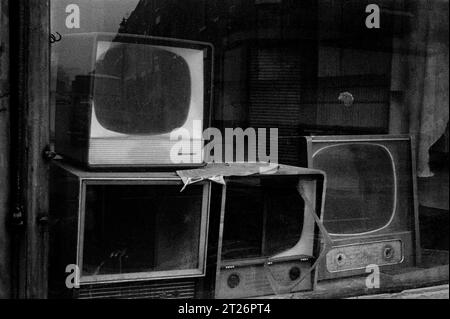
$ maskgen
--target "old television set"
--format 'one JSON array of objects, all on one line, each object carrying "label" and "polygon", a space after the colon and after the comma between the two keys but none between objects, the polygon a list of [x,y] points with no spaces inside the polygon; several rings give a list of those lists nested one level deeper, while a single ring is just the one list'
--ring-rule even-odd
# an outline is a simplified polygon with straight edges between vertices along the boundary
[{"label": "old television set", "polygon": [[225,178],[226,185],[222,188],[221,221],[215,285],[215,297],[221,299],[254,297],[313,290],[316,278],[315,264],[320,254],[319,232],[313,214],[319,218],[321,213],[325,186],[324,174],[320,171],[280,165],[279,170],[272,174],[257,174],[249,176],[234,176]]},{"label": "old television set", "polygon": [[[175,173],[155,172],[95,172],[77,169],[67,164],[57,163],[52,165],[51,174],[50,250],[49,259],[49,296],[56,298],[197,298],[202,293],[202,283],[206,270],[206,259],[210,203],[210,183],[202,182],[192,186],[181,192],[183,184],[181,180]],[[68,276],[75,273],[67,272],[70,265],[78,267],[78,288],[75,284],[75,277],[71,280]]]},{"label": "old television set", "polygon": [[414,143],[409,135],[351,135],[328,136],[290,137],[280,138],[280,157],[282,162],[323,170],[327,176],[327,188],[323,218],[323,223],[333,241],[332,246],[319,268],[319,280],[365,274],[366,266],[375,264],[384,272],[396,272],[416,265],[420,258],[420,248],[416,188]]},{"label": "old television set", "polygon": [[195,166],[204,164],[202,131],[210,124],[213,48],[207,43],[115,33],[64,34],[60,41],[53,44],[52,53],[54,116],[55,151],[67,160],[75,161],[91,168],[112,168],[162,166]]}]

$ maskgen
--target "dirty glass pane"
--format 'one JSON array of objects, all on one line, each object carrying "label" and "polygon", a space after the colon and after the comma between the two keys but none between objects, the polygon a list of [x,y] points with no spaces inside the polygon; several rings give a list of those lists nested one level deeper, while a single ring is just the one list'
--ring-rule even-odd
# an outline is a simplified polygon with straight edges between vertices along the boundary
[{"label": "dirty glass pane", "polygon": [[347,144],[322,149],[314,158],[315,167],[328,173],[328,185],[326,198],[324,223],[329,232],[336,234],[354,234],[370,232],[388,226],[394,213],[398,187],[396,174],[390,153],[385,149],[376,145],[361,144],[355,145]]},{"label": "dirty glass pane", "polygon": [[[86,137],[81,133],[90,120],[118,135],[128,133],[141,137],[157,132],[166,134],[190,119],[201,119],[205,125],[196,131],[199,136],[206,126],[217,128],[224,138],[226,129],[278,128],[278,159],[281,164],[318,168],[328,174],[323,219],[336,249],[327,256],[339,271],[330,271],[325,258],[318,263],[318,290],[330,292],[348,277],[361,279],[361,288],[365,286],[367,260],[386,260],[386,241],[393,241],[403,254],[401,262],[381,268],[396,285],[355,291],[354,295],[380,293],[389,289],[401,290],[403,286],[429,285],[425,278],[441,283],[442,266],[448,267],[449,206],[448,201],[448,1],[390,0],[369,1],[343,0],[51,0],[52,67],[51,71],[52,125],[74,134],[73,145],[81,155]],[[294,207],[305,207],[302,198],[287,185],[242,180],[231,180],[226,194],[223,247],[210,248],[208,269],[217,269],[217,254],[220,250],[224,261],[269,257],[296,244],[303,224],[303,213]],[[91,274],[116,248],[107,232],[101,237],[97,227],[117,231],[124,243],[128,243],[142,259],[120,265],[117,259],[102,267],[104,273],[129,272],[153,269],[176,269],[170,265],[158,263],[153,228],[181,230],[182,221],[169,214],[180,208],[181,216],[200,205],[196,196],[169,200],[167,213],[174,221],[150,220],[150,216],[165,216],[152,205],[146,206],[152,213],[144,214],[141,207],[116,190],[92,187],[87,198],[87,219],[97,220],[100,211],[108,208],[115,217],[105,224],[95,222],[86,231],[85,243],[93,241],[97,244],[86,246],[84,271]],[[211,73],[213,100],[208,118],[197,108],[193,115],[186,110],[197,101],[203,106],[203,95],[187,88],[205,87],[200,67],[190,67],[205,56],[201,50],[189,51],[145,44],[150,37],[206,42],[214,46],[214,69]],[[193,235],[197,232],[198,215],[193,214],[187,227],[192,235],[181,235],[182,242],[174,242],[173,247],[184,252],[174,257],[181,269],[196,267]],[[86,99],[94,105],[95,112],[67,124],[56,121],[57,105],[65,116],[84,111]],[[138,190],[137,203],[144,203],[157,198],[162,190]],[[315,154],[305,137],[322,137],[329,147]],[[329,136],[353,137],[368,145],[342,144]],[[393,141],[407,134],[416,142],[386,142],[379,136],[386,136]],[[151,150],[150,157],[163,156],[171,145]],[[127,216],[121,228],[120,208],[136,212]],[[136,215],[144,221],[133,233],[131,224]],[[106,33],[119,41],[93,40]],[[210,287],[215,287],[215,274],[207,273]],[[98,199],[102,196],[112,199],[108,205]],[[144,255],[139,245],[153,252]],[[218,240],[217,230],[208,238]],[[52,140],[60,138],[52,128]],[[248,295],[240,285],[241,296]],[[275,293],[270,286],[264,292]],[[230,158],[237,154],[222,154]],[[109,154],[116,155],[112,146]]]}]

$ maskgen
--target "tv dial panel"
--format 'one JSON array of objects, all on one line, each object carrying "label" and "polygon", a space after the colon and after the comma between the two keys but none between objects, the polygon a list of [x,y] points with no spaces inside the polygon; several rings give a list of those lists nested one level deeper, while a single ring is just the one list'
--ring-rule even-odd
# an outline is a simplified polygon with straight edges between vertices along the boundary
[{"label": "tv dial panel", "polygon": [[401,240],[394,240],[390,241],[376,242],[333,247],[327,254],[326,259],[327,270],[330,272],[337,272],[351,270],[362,269],[369,265],[384,266],[398,264],[403,261],[403,249]]},{"label": "tv dial panel", "polygon": [[[307,259],[296,261],[287,261],[279,263],[242,266],[222,266],[219,277],[219,284],[216,298],[244,298],[250,296],[258,296],[271,295],[275,292],[280,293],[298,292],[311,289],[311,273],[308,274],[313,262]],[[306,277],[300,281],[300,278],[306,274]]]}]

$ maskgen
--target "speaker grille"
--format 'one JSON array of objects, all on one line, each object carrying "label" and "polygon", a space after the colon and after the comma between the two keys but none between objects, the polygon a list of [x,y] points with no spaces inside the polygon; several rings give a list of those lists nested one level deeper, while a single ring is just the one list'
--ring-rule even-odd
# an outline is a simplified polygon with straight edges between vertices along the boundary
[{"label": "speaker grille", "polygon": [[[116,166],[139,165],[170,165],[177,164],[171,157],[171,151],[176,145],[180,146],[179,151],[184,150],[188,151],[184,153],[178,151],[177,155],[186,157],[187,164],[199,164],[203,163],[203,154],[200,147],[198,148],[199,154],[195,147],[203,145],[203,141],[199,139],[187,139],[180,141],[176,140],[172,141],[168,138],[152,138],[149,136],[145,137],[109,138],[91,138],[89,142],[90,143],[88,164],[95,165],[112,165]],[[179,143],[183,143],[181,147]]]},{"label": "speaker grille", "polygon": [[176,281],[154,282],[136,282],[117,284],[107,284],[83,286],[79,289],[78,296],[79,299],[156,299],[191,299],[195,297],[195,283],[194,279],[189,281]]}]

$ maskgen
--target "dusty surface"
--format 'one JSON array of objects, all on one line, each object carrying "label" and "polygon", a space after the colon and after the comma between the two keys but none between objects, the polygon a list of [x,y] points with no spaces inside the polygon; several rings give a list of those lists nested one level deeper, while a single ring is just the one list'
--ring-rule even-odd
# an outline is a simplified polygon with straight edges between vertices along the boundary
[{"label": "dusty surface", "polygon": [[449,284],[445,285],[425,288],[407,290],[399,293],[389,294],[384,294],[367,296],[355,297],[351,299],[449,299]]}]

